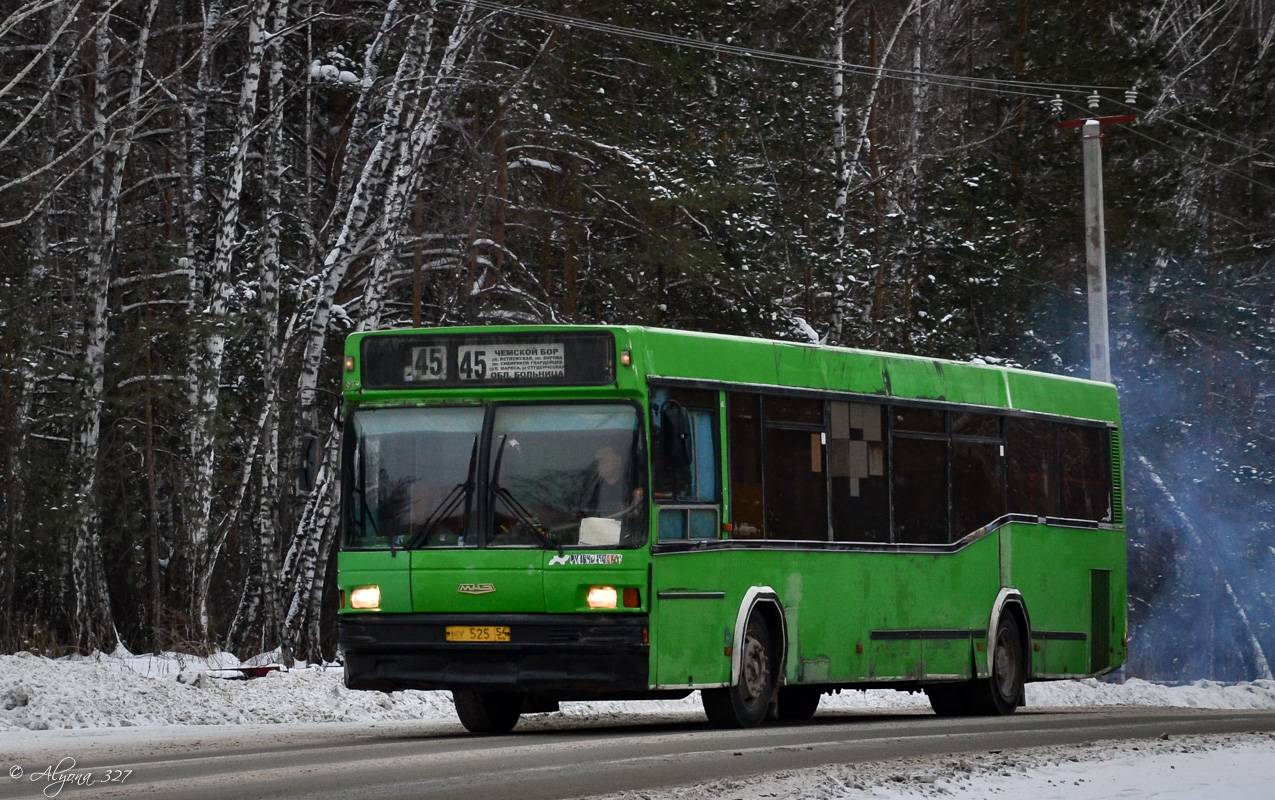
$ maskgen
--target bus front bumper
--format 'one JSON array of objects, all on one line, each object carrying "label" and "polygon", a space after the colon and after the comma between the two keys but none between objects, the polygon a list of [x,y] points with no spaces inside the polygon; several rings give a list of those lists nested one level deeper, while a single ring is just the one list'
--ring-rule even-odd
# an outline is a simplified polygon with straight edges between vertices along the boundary
[{"label": "bus front bumper", "polygon": [[[649,689],[648,616],[636,614],[507,614],[461,615],[439,614],[343,614],[338,619],[339,644],[344,656],[345,683],[348,688],[384,691],[409,689],[444,690],[518,691],[565,698],[642,692]],[[444,631],[450,626],[498,626],[510,629],[509,642],[447,642]]]}]

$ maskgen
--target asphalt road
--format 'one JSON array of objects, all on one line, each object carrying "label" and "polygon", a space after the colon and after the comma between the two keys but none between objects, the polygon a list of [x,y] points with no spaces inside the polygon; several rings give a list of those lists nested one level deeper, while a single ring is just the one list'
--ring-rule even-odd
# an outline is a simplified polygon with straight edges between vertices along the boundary
[{"label": "asphalt road", "polygon": [[[145,797],[219,800],[245,798],[394,798],[468,800],[547,800],[582,797],[630,789],[649,789],[807,767],[1120,739],[1275,730],[1275,711],[1216,711],[1141,708],[1067,711],[1022,711],[1008,718],[941,719],[929,714],[824,713],[806,724],[737,731],[712,730],[699,716],[654,720],[524,722],[514,734],[501,737],[473,737],[443,723],[182,728],[178,730],[36,732],[17,740],[0,738],[0,798],[34,798],[53,795],[46,778],[29,779],[62,761],[63,775],[91,774],[93,785],[64,784],[58,798]],[[121,783],[111,770],[130,770]]]}]

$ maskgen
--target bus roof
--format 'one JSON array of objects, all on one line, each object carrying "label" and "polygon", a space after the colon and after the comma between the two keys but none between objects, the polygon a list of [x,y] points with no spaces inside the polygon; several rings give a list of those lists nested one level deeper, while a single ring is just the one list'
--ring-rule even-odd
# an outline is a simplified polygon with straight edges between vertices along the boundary
[{"label": "bus roof", "polygon": [[873,397],[963,404],[1032,412],[1119,423],[1116,389],[1110,384],[1019,369],[875,351],[709,333],[634,326],[588,325],[528,325],[524,326],[474,326],[380,331],[352,334],[347,341],[346,355],[358,357],[358,342],[365,336],[419,334],[466,334],[539,333],[574,330],[605,330],[615,332],[618,348],[631,350],[634,368],[651,379],[712,382],[859,394]]}]

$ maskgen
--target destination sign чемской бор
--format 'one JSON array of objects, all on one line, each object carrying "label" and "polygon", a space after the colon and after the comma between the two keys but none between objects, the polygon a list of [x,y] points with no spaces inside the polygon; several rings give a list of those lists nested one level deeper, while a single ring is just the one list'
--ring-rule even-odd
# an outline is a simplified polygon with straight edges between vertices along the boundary
[{"label": "destination sign \u0447\u0435\u043c\u0441\u043a\u043e\u0439 \u0431\u043e\u0440", "polygon": [[565,376],[565,353],[562,343],[537,345],[462,345],[457,348],[457,364],[459,375],[463,380],[496,380],[530,378],[560,378]]}]

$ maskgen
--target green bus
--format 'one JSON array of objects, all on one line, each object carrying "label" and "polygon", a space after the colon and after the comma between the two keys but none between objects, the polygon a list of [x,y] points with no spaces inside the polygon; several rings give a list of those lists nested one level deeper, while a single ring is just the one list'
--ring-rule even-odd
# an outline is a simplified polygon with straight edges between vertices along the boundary
[{"label": "green bus", "polygon": [[798,720],[814,715],[822,694],[846,688],[922,689],[939,715],[1008,714],[1023,704],[1026,681],[1102,675],[1126,659],[1126,558],[1118,401],[1112,385],[1012,369],[824,346],[627,326],[499,326],[365,332],[349,336],[345,352],[338,636],[348,688],[451,690],[460,721],[472,732],[507,733],[523,714],[555,710],[561,700],[678,698],[699,690],[708,720],[721,727],[751,727],[771,718]]}]

